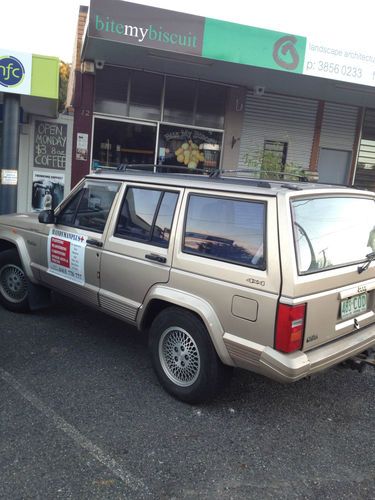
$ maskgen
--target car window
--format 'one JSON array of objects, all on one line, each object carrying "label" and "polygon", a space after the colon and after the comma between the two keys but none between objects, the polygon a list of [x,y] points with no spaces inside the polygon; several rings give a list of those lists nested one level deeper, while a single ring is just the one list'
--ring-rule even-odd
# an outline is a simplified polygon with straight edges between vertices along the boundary
[{"label": "car window", "polygon": [[222,198],[197,195],[192,195],[189,199],[185,228],[183,247],[184,252],[211,258],[253,267],[265,270],[265,204],[261,202]]},{"label": "car window", "polygon": [[80,191],[78,191],[75,195],[63,209],[58,216],[57,220],[57,224],[59,224],[88,229],[95,232],[103,232],[114,198],[119,188],[120,183],[93,183],[87,182]]},{"label": "car window", "polygon": [[375,204],[373,199],[367,199],[356,197],[342,196],[339,197],[303,198],[292,201],[291,205],[298,270],[300,274],[307,274],[348,264],[363,261],[368,254],[375,250],[375,241],[374,236]]},{"label": "car window", "polygon": [[164,247],[168,247],[173,217],[178,197],[178,193],[144,188],[129,187],[126,191],[115,233],[115,236],[147,242]]},{"label": "car window", "polygon": [[155,224],[154,230],[152,236],[152,241],[159,244],[163,246],[167,246],[170,238],[170,232],[172,224],[173,217],[178,197],[177,193],[165,192],[163,195],[158,213]]}]

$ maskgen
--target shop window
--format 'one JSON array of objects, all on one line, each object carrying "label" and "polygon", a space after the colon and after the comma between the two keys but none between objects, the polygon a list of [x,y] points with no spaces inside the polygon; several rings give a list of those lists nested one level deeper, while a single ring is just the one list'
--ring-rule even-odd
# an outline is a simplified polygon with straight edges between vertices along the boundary
[{"label": "shop window", "polygon": [[198,126],[221,129],[224,129],[224,120],[226,97],[226,87],[202,82],[200,82],[198,88],[198,95],[195,119],[194,124]]},{"label": "shop window", "polygon": [[163,78],[161,75],[134,71],[131,76],[131,86],[130,97],[129,116],[136,118],[154,120],[160,120],[161,110],[161,101],[163,82]]},{"label": "shop window", "polygon": [[263,157],[262,162],[262,169],[266,171],[284,171],[284,169],[286,162],[288,146],[287,142],[276,141],[270,140],[266,140],[264,143]]},{"label": "shop window", "polygon": [[180,167],[177,171],[185,168],[192,173],[197,172],[202,170],[208,173],[213,170],[219,168],[222,138],[222,133],[220,132],[161,124],[159,130],[158,164]]},{"label": "shop window", "polygon": [[171,227],[178,196],[178,193],[166,192],[150,189],[129,187],[127,190],[116,229],[115,236],[145,242],[159,246],[168,247]]},{"label": "shop window", "polygon": [[182,124],[193,124],[194,120],[194,116],[197,82],[193,80],[171,77],[167,77],[166,80],[164,106],[164,114],[163,119],[164,121]]},{"label": "shop window", "polygon": [[254,202],[194,195],[190,197],[187,214],[183,247],[183,252],[204,257],[257,268],[265,270],[264,247],[265,223],[265,204],[260,202]]},{"label": "shop window", "polygon": [[130,71],[124,68],[105,65],[102,70],[97,70],[95,81],[96,86],[95,97],[95,111],[97,112],[115,115],[127,116],[128,112],[127,108],[128,88],[130,76]]},{"label": "shop window", "polygon": [[116,168],[122,164],[154,164],[156,133],[156,126],[142,124],[95,118],[94,127],[93,156],[93,167],[106,166],[110,166]]}]

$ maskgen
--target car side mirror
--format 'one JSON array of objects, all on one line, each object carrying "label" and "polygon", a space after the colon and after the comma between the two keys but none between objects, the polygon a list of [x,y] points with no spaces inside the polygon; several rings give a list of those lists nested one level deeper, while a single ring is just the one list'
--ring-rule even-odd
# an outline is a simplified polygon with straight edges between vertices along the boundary
[{"label": "car side mirror", "polygon": [[39,213],[38,218],[39,222],[45,224],[51,224],[55,223],[56,217],[55,219],[54,211],[52,210],[44,210]]}]

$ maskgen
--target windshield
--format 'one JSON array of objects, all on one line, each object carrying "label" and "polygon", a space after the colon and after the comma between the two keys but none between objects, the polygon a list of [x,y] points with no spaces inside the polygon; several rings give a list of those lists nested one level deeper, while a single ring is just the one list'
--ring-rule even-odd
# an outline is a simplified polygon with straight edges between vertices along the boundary
[{"label": "windshield", "polygon": [[350,197],[323,197],[321,198],[293,200],[291,204],[298,269],[299,273],[306,274],[347,264],[363,261],[368,253],[375,251],[375,201],[371,199]]}]

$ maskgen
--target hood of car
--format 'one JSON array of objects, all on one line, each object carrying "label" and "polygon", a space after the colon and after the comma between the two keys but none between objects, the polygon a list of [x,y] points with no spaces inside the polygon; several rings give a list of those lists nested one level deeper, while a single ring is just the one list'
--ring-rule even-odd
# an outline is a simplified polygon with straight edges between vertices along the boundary
[{"label": "hood of car", "polygon": [[0,230],[2,226],[10,226],[14,228],[31,229],[31,228],[35,229],[40,224],[38,220],[38,213],[16,213],[18,214],[0,215]]}]

